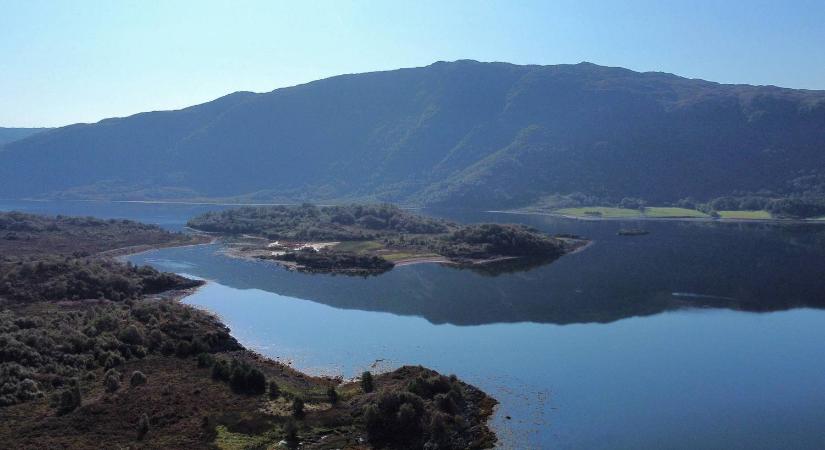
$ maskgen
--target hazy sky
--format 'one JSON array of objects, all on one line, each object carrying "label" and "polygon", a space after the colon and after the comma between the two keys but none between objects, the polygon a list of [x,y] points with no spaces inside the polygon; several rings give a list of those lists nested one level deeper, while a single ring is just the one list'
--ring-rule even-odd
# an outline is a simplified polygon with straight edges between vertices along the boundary
[{"label": "hazy sky", "polygon": [[266,91],[338,74],[427,65],[438,60],[470,59],[541,64],[591,62],[643,71],[655,70],[723,82],[765,84],[825,90],[825,1],[595,1],[374,1],[286,2],[264,1],[62,1],[0,0],[0,126],[55,126],[160,109],[174,109],[210,100],[237,90]]}]

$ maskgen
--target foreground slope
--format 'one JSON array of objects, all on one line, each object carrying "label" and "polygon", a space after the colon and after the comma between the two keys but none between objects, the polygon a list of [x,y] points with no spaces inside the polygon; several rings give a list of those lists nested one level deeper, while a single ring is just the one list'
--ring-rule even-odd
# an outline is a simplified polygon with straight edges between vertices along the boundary
[{"label": "foreground slope", "polygon": [[491,447],[496,438],[485,424],[496,401],[470,385],[421,367],[405,367],[373,377],[366,371],[360,383],[308,376],[243,348],[216,317],[176,301],[201,282],[110,259],[118,250],[197,243],[203,240],[130,221],[7,213],[0,213],[0,441],[4,448],[275,448],[283,440],[288,448],[322,449],[343,448],[423,448],[458,449]]},{"label": "foreground slope", "polygon": [[581,192],[603,198],[639,197],[654,202],[674,201],[689,196],[701,199],[746,191],[780,196],[792,193],[825,193],[825,92],[714,83],[661,73],[643,73],[591,64],[535,66],[459,61],[436,63],[426,67],[340,76],[262,94],[238,93],[179,111],[156,112],[66,127],[6,145],[0,153],[0,195],[8,197],[55,195],[86,198],[241,198],[259,200],[310,200],[375,199],[400,202],[470,206],[516,206],[528,204],[547,194]]}]

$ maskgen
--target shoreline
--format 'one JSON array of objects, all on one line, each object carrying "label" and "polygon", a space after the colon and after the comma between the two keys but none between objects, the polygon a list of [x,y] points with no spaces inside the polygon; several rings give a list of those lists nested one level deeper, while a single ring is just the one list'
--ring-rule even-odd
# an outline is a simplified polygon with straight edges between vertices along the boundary
[{"label": "shoreline", "polygon": [[788,219],[774,218],[764,219],[730,218],[692,217],[646,217],[642,216],[636,217],[588,217],[550,212],[521,210],[486,210],[482,212],[488,213],[522,215],[548,216],[574,220],[589,221],[670,221],[703,222],[738,223],[765,223],[788,224],[821,224],[825,225],[825,220],[817,219]]},{"label": "shoreline", "polygon": [[[291,359],[272,358],[252,348],[241,342],[220,314],[207,308],[187,303],[185,299],[197,293],[214,280],[205,279],[189,274],[174,273],[179,276],[195,281],[200,281],[200,285],[179,289],[175,289],[145,296],[144,299],[170,300],[194,311],[208,316],[227,329],[230,337],[242,348],[238,351],[249,355],[254,359],[267,363],[282,366],[285,370],[293,373],[299,377],[309,380],[315,379],[327,381],[337,379],[328,375],[317,374],[294,367]],[[487,407],[482,406],[482,414],[486,414],[483,423],[492,435],[492,442],[502,444],[502,438],[494,424],[497,415],[500,411],[500,403],[497,399],[486,392],[479,389],[488,399]],[[177,245],[147,245],[127,247],[112,250],[121,252],[114,257],[119,260],[128,256],[165,248],[182,247],[189,247],[214,244],[221,239],[216,236],[200,235],[211,238],[207,241],[193,244]],[[399,265],[409,265],[425,263],[443,263],[435,258],[425,258],[420,260],[409,260]],[[393,372],[413,363],[407,362],[390,369],[374,371],[376,375]],[[355,383],[358,377],[346,378],[342,376],[339,380],[344,383]],[[262,261],[257,258],[238,255],[232,257],[249,260]],[[138,247],[151,247],[132,252],[127,251]],[[576,252],[587,246],[590,242],[570,252]],[[453,264],[455,263],[446,259],[444,263]],[[107,253],[104,257],[113,257]]]},{"label": "shoreline", "polygon": [[[230,336],[241,348],[237,352],[249,355],[254,359],[267,363],[281,366],[287,371],[307,380],[334,381],[344,384],[351,383],[357,383],[360,378],[357,374],[352,376],[323,374],[293,366],[293,359],[287,354],[283,358],[271,357],[253,348],[249,347],[247,343],[241,342],[220,314],[208,308],[184,302],[186,298],[195,294],[210,283],[218,283],[213,280],[194,278],[189,274],[175,273],[178,275],[196,281],[203,281],[198,286],[181,289],[174,289],[150,296],[144,298],[149,299],[156,298],[170,300],[199,313],[207,315],[226,328]],[[480,411],[486,415],[483,423],[492,435],[494,446],[489,448],[497,448],[507,444],[506,437],[500,435],[501,429],[496,426],[496,421],[503,422],[510,419],[506,417],[498,417],[501,412],[501,402],[490,394],[460,378],[461,382],[477,389],[487,397],[487,401],[480,407]],[[396,366],[377,368],[371,366],[369,370],[375,375],[388,374],[409,366],[415,362],[397,362]],[[321,368],[334,368],[323,363]],[[425,366],[417,365],[427,370],[432,370]]]}]

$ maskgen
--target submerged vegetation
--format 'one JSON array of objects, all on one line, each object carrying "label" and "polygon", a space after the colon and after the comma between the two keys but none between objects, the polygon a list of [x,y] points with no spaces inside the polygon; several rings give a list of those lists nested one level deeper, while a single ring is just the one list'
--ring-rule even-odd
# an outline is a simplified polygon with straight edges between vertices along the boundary
[{"label": "submerged vegetation", "polygon": [[484,224],[464,225],[414,214],[392,205],[354,205],[321,207],[306,204],[299,206],[249,207],[205,214],[189,220],[189,226],[197,230],[234,236],[253,235],[276,241],[262,245],[249,240],[243,242],[240,254],[283,262],[303,270],[340,272],[354,274],[379,273],[390,269],[397,263],[421,260],[428,260],[463,265],[475,265],[513,258],[542,258],[548,262],[581,245],[583,240],[550,237],[532,228],[519,225]]},{"label": "submerged vegetation", "polygon": [[[0,442],[18,448],[116,448],[142,446],[150,448],[270,448],[282,442],[293,448],[422,448],[455,449],[492,447],[496,436],[485,426],[495,401],[471,386],[420,367],[406,367],[382,375],[364,374],[360,383],[311,377],[243,349],[214,316],[177,302],[183,290],[200,282],[114,261],[110,256],[120,247],[140,248],[157,245],[188,244],[199,240],[131,222],[8,214],[0,214],[3,229],[25,237],[0,243],[5,250],[0,262]],[[50,254],[50,244],[58,244]]]}]

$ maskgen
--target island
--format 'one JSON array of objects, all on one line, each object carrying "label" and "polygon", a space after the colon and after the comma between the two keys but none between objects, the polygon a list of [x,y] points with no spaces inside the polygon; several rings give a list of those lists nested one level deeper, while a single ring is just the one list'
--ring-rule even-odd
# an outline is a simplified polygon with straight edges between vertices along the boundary
[{"label": "island", "polygon": [[390,204],[358,204],[327,206],[305,204],[298,206],[275,206],[245,207],[200,215],[190,220],[187,225],[198,232],[218,234],[226,238],[227,250],[233,256],[270,260],[296,270],[360,275],[382,273],[396,266],[417,263],[440,263],[460,267],[479,267],[519,260],[531,265],[550,262],[585,245],[588,240],[568,235],[549,236],[535,229],[522,225],[489,223],[465,225],[416,214]]},{"label": "island", "polygon": [[167,232],[158,227],[124,220],[103,220],[86,217],[42,216],[19,213],[0,213],[0,440],[7,448],[293,448],[316,449],[349,448],[425,448],[456,449],[493,447],[496,437],[486,424],[496,402],[480,390],[455,378],[422,367],[406,366],[382,375],[365,372],[353,380],[310,376],[244,348],[217,317],[178,301],[203,282],[122,262],[115,256],[161,246],[196,245],[211,242],[211,237]]}]

